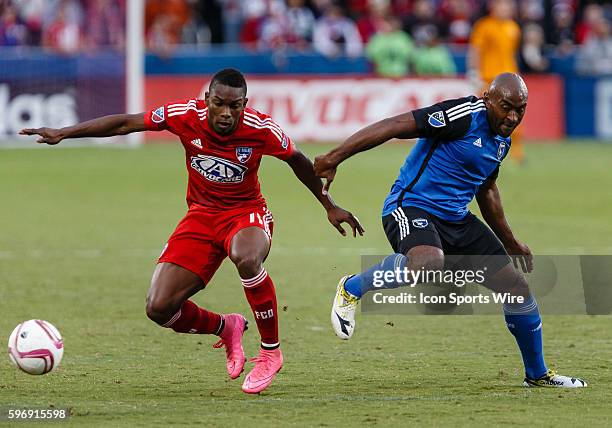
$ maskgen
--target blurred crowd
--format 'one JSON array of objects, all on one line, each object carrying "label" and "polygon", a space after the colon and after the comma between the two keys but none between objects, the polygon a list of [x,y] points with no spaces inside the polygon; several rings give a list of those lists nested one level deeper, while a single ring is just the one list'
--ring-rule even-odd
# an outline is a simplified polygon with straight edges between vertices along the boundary
[{"label": "blurred crowd", "polygon": [[[407,72],[438,74],[452,74],[455,68],[447,47],[468,44],[475,23],[489,12],[493,0],[145,0],[145,38],[148,49],[164,53],[181,44],[202,45],[232,43],[254,50],[315,50],[329,57],[341,55],[356,56],[367,55],[382,74],[401,75]],[[121,50],[125,42],[126,0],[0,0],[0,46],[40,46],[56,52],[70,53],[110,47]],[[553,52],[559,55],[577,53],[577,69],[587,72],[612,72],[612,37],[610,29],[612,6],[606,2],[588,2],[577,0],[513,0],[512,18],[520,25],[521,39],[520,57],[524,66],[531,71],[544,71],[547,65],[545,54]]]},{"label": "blurred crowd", "polygon": [[125,6],[126,0],[0,0],[0,46],[40,46],[53,51],[64,53],[72,53],[110,46],[120,49],[124,46],[125,26]]}]

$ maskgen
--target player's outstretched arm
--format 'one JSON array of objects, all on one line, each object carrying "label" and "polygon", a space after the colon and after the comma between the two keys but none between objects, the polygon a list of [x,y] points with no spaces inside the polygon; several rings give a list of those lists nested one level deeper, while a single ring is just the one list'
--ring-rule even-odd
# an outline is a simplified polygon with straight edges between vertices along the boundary
[{"label": "player's outstretched arm", "polygon": [[532,254],[529,247],[516,239],[505,216],[498,187],[495,179],[487,179],[480,188],[476,196],[477,202],[483,217],[486,222],[501,241],[509,255],[519,257],[513,257],[514,263],[517,268],[519,261],[524,272],[531,272],[533,268],[533,261]]},{"label": "player's outstretched arm", "polygon": [[53,145],[57,144],[64,139],[72,138],[95,137],[108,137],[118,135],[122,135],[146,130],[144,119],[144,112],[137,114],[120,114],[104,116],[71,126],[59,129],[51,128],[27,128],[20,131],[20,135],[40,135],[36,143]]},{"label": "player's outstretched arm", "polygon": [[364,230],[356,217],[351,213],[336,205],[329,194],[323,194],[323,184],[320,178],[315,175],[313,165],[309,158],[296,148],[291,156],[286,161],[290,166],[296,176],[315,196],[326,210],[330,223],[345,237],[346,233],[341,223],[347,223],[352,229],[354,238],[358,233],[363,236]]},{"label": "player's outstretched arm", "polygon": [[344,142],[326,154],[317,156],[314,164],[315,172],[318,177],[325,178],[326,182],[323,190],[324,194],[328,192],[329,187],[335,176],[337,167],[345,160],[360,152],[369,150],[394,138],[406,139],[418,137],[417,123],[412,112],[402,114],[381,120],[358,131],[345,140]]}]

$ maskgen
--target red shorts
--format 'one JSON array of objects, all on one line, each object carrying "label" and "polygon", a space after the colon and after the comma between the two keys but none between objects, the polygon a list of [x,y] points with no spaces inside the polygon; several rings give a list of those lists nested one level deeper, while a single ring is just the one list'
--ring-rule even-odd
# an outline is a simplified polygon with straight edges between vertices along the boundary
[{"label": "red shorts", "polygon": [[189,209],[187,213],[177,226],[167,243],[159,258],[157,263],[168,262],[181,266],[197,274],[206,286],[229,252],[232,238],[240,230],[249,227],[258,227],[264,230],[271,241],[273,229],[273,218],[266,206],[259,206],[220,211],[212,211],[208,208],[194,204]]}]

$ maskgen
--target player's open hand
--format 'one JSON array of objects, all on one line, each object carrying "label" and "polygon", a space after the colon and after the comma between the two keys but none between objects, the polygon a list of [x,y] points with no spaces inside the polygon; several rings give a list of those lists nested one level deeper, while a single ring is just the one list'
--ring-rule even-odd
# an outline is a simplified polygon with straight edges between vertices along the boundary
[{"label": "player's open hand", "polygon": [[528,246],[520,241],[517,241],[505,247],[507,251],[512,258],[516,269],[519,269],[519,263],[521,268],[524,273],[532,272],[533,268],[533,256]]},{"label": "player's open hand", "polygon": [[38,135],[41,137],[36,140],[37,143],[41,144],[56,145],[61,141],[63,137],[62,137],[59,129],[49,128],[44,127],[42,128],[29,128],[23,129],[18,133],[21,135]]},{"label": "player's open hand", "polygon": [[337,165],[332,162],[329,155],[320,155],[315,158],[314,165],[314,170],[317,177],[323,178],[327,181],[324,184],[322,191],[323,195],[327,195],[329,191],[329,188],[335,177],[337,169]]},{"label": "player's open hand", "polygon": [[361,237],[365,231],[359,221],[352,213],[341,208],[337,206],[332,208],[328,212],[328,219],[333,226],[344,236],[346,236],[346,232],[342,226],[342,223],[347,223],[351,227],[353,232],[353,236],[356,237],[358,232]]}]

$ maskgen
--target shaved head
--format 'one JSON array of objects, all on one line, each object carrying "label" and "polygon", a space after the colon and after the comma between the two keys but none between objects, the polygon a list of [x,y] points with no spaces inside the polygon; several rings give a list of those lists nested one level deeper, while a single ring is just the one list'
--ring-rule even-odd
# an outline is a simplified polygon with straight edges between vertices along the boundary
[{"label": "shaved head", "polygon": [[487,110],[488,121],[491,128],[495,133],[504,137],[509,137],[521,121],[524,115],[527,104],[528,94],[528,90],[524,81],[518,74],[512,73],[502,73],[495,78],[483,96]]},{"label": "shaved head", "polygon": [[528,95],[528,89],[523,79],[518,74],[512,73],[502,73],[497,76],[490,85],[487,92],[491,95],[499,93],[499,95],[510,97],[517,97],[522,98],[526,103]]}]

